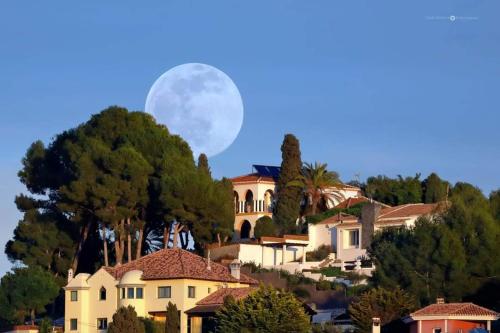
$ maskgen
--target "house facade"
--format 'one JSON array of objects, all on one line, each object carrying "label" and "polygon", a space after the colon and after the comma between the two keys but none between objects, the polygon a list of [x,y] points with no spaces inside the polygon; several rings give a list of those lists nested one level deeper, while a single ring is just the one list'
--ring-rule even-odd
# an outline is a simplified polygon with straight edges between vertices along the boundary
[{"label": "house facade", "polygon": [[[280,172],[280,167],[260,165],[252,165],[253,173],[247,174],[231,178],[233,184],[234,198],[234,206],[235,216],[233,241],[245,240],[254,237],[254,230],[256,221],[261,217],[266,216],[272,217],[272,213],[277,190],[276,186]],[[361,196],[361,191],[358,187],[347,185],[343,185],[326,190],[336,195],[332,196],[333,201],[327,203],[328,208],[332,208],[342,201],[349,198],[356,198]]]},{"label": "house facade", "polygon": [[484,331],[491,332],[491,322],[500,319],[500,314],[486,308],[470,303],[445,303],[443,299],[438,298],[436,303],[423,308],[412,313],[402,320],[407,324],[409,333],[466,333],[476,329]]},{"label": "house facade", "polygon": [[83,333],[106,332],[113,315],[119,307],[130,305],[134,307],[138,316],[160,321],[166,321],[166,307],[169,302],[174,303],[179,310],[181,333],[187,333],[190,325],[186,311],[196,306],[197,302],[220,289],[225,288],[240,288],[255,285],[256,281],[240,273],[240,263],[233,263],[229,268],[181,249],[164,249],[148,255],[132,262],[113,267],[102,267],[93,275],[80,273],[73,277],[71,270],[68,275],[68,283],[65,288],[65,332]]},{"label": "house facade", "polygon": [[407,204],[394,207],[383,206],[375,202],[373,203],[366,203],[362,208],[361,217],[340,213],[308,227],[310,244],[308,251],[323,245],[331,246],[337,258],[346,261],[353,261],[366,255],[366,249],[369,245],[375,232],[385,228],[404,226],[410,227],[414,225],[417,219],[423,216],[432,216],[441,210],[439,204],[424,204],[420,203],[412,204]]}]

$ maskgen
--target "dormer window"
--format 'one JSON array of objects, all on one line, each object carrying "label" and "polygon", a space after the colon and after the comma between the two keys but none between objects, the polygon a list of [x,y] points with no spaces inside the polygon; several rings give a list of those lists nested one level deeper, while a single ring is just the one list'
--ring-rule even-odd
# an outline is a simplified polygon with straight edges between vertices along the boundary
[{"label": "dormer window", "polygon": [[99,300],[104,301],[102,300],[106,300],[106,289],[103,287],[102,286],[99,292]]}]

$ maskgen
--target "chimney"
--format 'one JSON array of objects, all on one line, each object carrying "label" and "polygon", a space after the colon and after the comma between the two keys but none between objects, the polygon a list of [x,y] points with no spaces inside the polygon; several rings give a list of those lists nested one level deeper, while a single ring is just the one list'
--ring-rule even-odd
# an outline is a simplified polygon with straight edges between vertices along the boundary
[{"label": "chimney", "polygon": [[381,327],[380,318],[376,317],[372,318],[372,333],[380,333],[381,331]]},{"label": "chimney", "polygon": [[239,260],[238,259],[234,259],[230,264],[229,266],[231,275],[238,280],[240,280],[240,272],[241,264]]},{"label": "chimney", "polygon": [[207,270],[211,270],[211,264],[210,253],[210,249],[208,249],[207,256]]},{"label": "chimney", "polygon": [[437,298],[436,300],[436,304],[445,304],[445,299],[443,298]]},{"label": "chimney", "polygon": [[74,274],[72,269],[71,268],[68,271],[67,280],[68,284],[73,278],[73,274]]},{"label": "chimney", "polygon": [[368,203],[363,205],[361,215],[361,248],[365,249],[369,247],[371,243],[373,237],[374,231],[374,226],[377,220],[380,213],[381,207],[378,203]]}]

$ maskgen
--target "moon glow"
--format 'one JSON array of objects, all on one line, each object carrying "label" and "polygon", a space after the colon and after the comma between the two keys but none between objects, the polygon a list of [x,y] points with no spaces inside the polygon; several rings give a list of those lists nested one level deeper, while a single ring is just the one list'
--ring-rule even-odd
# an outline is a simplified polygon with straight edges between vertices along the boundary
[{"label": "moon glow", "polygon": [[232,80],[223,72],[214,67],[205,64],[195,63],[189,63],[174,67],[166,72],[157,79],[151,88],[146,99],[145,111],[153,115],[158,123],[165,124],[171,133],[180,135],[192,148],[195,159],[201,153],[205,153],[209,157],[215,156],[229,147],[236,138],[241,128],[243,120],[243,103],[238,89]]}]

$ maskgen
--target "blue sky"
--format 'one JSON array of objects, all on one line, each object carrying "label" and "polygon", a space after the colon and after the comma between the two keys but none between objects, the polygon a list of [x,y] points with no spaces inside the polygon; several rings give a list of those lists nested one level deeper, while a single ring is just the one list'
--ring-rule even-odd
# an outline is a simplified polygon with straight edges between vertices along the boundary
[{"label": "blue sky", "polygon": [[[300,139],[304,161],[325,161],[346,180],[380,174],[392,176],[436,172],[452,182],[463,180],[477,185],[486,193],[500,187],[500,93],[500,25],[498,17],[500,2],[492,0],[350,1],[319,0],[315,1],[164,1],[130,1],[36,1],[3,1],[0,7],[0,205],[1,219],[0,248],[10,237],[19,217],[13,203],[14,196],[24,190],[16,176],[22,157],[30,143],[38,139],[48,142],[53,135],[82,122],[109,105],[121,105],[133,110],[143,110],[147,92],[156,78],[171,67],[188,62],[207,63],[226,72],[240,89],[245,107],[245,119],[239,136],[230,149],[210,160],[215,176],[232,176],[249,172],[252,163],[279,164],[281,141],[285,133],[292,132]],[[3,254],[0,258],[0,275],[11,267]]]}]

